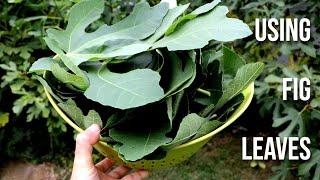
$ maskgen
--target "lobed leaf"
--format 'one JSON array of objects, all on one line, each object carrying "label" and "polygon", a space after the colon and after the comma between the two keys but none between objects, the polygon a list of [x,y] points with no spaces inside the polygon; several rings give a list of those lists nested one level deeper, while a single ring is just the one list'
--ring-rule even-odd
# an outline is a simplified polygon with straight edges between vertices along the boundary
[{"label": "lobed leaf", "polygon": [[181,144],[191,139],[197,132],[201,126],[207,119],[203,118],[198,115],[194,113],[192,113],[183,118],[182,122],[181,122],[177,133],[174,139],[169,143],[162,146],[163,149],[171,149],[171,148]]},{"label": "lobed leaf", "polygon": [[155,43],[152,48],[154,49],[157,48],[166,47],[170,50],[168,51],[187,50],[203,48],[206,44],[207,45],[210,40],[215,40],[225,42],[231,41],[242,38],[246,37],[252,34],[252,33],[248,26],[240,20],[232,18],[227,18],[226,15],[228,11],[227,7],[223,6],[218,6],[212,11],[204,15],[187,22],[180,28],[173,33],[168,36],[166,36]]},{"label": "lobed leaf", "polygon": [[191,20],[202,14],[206,13],[211,10],[221,2],[220,0],[215,0],[210,3],[208,3],[196,9],[192,12],[179,18],[179,19],[174,22],[173,23],[168,29],[165,34],[167,36],[174,32],[176,29],[182,25],[190,20]]},{"label": "lobed leaf", "polygon": [[116,141],[121,143],[118,148],[118,152],[122,155],[123,155],[124,159],[130,161],[135,161],[140,159],[153,152],[158,148],[163,145],[171,141],[171,138],[166,137],[165,133],[166,134],[168,130],[167,127],[161,127],[157,128],[145,128],[137,130],[133,128],[125,130],[117,129],[111,129],[109,133],[111,138],[115,140]]},{"label": "lobed leaf", "polygon": [[102,121],[100,116],[96,111],[92,110],[90,110],[87,116],[83,115],[83,113],[82,111],[72,99],[68,99],[66,102],[62,102],[58,104],[61,109],[81,128],[83,129],[87,129],[89,127],[93,124],[98,124],[101,128],[102,126]]},{"label": "lobed leaf", "polygon": [[114,73],[109,70],[106,65],[99,68],[93,68],[88,71],[88,76],[90,83],[88,88],[84,94],[87,98],[100,103],[106,106],[111,106],[120,109],[127,109],[142,106],[159,100],[163,97],[164,93],[162,89],[159,84],[160,79],[160,75],[156,72],[149,69],[138,69],[125,73]]}]

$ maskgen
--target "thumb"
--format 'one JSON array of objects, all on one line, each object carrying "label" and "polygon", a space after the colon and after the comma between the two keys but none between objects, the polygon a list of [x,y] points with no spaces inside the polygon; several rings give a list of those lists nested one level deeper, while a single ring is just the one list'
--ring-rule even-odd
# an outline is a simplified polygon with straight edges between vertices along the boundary
[{"label": "thumb", "polygon": [[97,143],[99,139],[100,135],[100,129],[99,125],[95,124],[93,124],[87,129],[83,132],[77,135],[76,140],[76,146],[74,164],[73,169],[73,173],[90,173],[94,168],[94,164],[92,159],[92,155],[93,145]]}]

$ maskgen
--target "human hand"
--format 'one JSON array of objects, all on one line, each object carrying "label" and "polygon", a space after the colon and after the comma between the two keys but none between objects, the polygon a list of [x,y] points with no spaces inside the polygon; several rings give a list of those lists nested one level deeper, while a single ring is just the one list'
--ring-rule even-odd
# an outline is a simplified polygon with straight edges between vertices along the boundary
[{"label": "human hand", "polygon": [[99,139],[100,135],[100,128],[98,125],[94,124],[87,129],[83,132],[77,135],[76,141],[76,145],[75,156],[71,180],[113,180],[117,179],[130,180],[138,180],[146,178],[148,176],[148,172],[144,170],[139,170],[130,174],[126,175],[131,169],[123,165],[119,166],[112,170],[110,169],[114,166],[114,161],[107,158],[103,160],[95,165],[94,164],[92,159],[92,155],[93,145],[97,143]]}]

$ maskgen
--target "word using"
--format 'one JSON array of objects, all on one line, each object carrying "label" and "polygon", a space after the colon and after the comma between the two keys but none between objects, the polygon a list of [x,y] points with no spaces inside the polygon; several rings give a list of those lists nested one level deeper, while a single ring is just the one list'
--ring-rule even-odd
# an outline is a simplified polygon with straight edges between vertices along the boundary
[{"label": "word using", "polygon": [[[309,19],[305,18],[303,18],[299,20],[296,18],[292,19],[286,18],[282,18],[279,20],[275,18],[265,19],[267,18],[259,19],[257,18],[255,21],[255,36],[258,42],[259,41],[264,41],[267,39],[270,41],[299,41],[297,40],[304,41],[308,41],[310,38],[310,26],[311,24]],[[268,29],[269,31],[266,30]]]}]

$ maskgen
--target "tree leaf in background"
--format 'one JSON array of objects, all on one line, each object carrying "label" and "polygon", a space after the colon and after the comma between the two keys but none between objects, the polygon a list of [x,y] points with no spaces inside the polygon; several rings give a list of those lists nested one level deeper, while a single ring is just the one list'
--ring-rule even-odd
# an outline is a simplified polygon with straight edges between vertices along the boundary
[{"label": "tree leaf in background", "polygon": [[304,164],[299,165],[298,172],[298,173],[300,176],[304,175],[308,175],[310,171],[311,171],[314,166],[315,168],[315,170],[314,175],[312,180],[316,180],[320,179],[320,150],[318,149],[312,149],[311,154],[312,155],[310,160],[303,163]]},{"label": "tree leaf in background", "polygon": [[166,32],[165,35],[168,36],[174,32],[174,31],[187,22],[197,17],[197,15],[195,14],[189,13],[191,14],[183,15],[183,16],[178,18],[169,28]]},{"label": "tree leaf in background", "polygon": [[224,74],[228,74],[234,76],[236,75],[238,69],[244,65],[245,65],[245,60],[240,56],[230,49],[228,47],[224,46],[222,47],[223,53],[223,55],[221,59],[221,64]]},{"label": "tree leaf in background", "polygon": [[176,29],[188,21],[193,19],[202,14],[206,13],[211,10],[222,1],[219,0],[215,0],[211,2],[199,7],[192,12],[179,18],[174,22],[173,23],[168,29],[165,34],[167,36],[174,32]]},{"label": "tree leaf in background", "polygon": [[298,44],[302,51],[306,54],[311,57],[316,58],[316,49],[312,46],[314,45],[307,45],[300,43]]},{"label": "tree leaf in background", "polygon": [[[214,104],[208,105],[205,109],[200,112],[200,115],[203,116],[208,117],[209,121],[210,120],[214,118],[216,122],[217,121],[221,122],[223,124],[225,120],[229,117],[229,113],[233,112],[237,106],[243,102],[244,98],[245,97],[241,94],[238,95],[226,103],[219,111],[214,114],[213,114],[212,110],[215,108]],[[214,123],[205,123],[209,126],[208,127],[204,127],[207,125],[203,125],[203,131],[202,136],[204,132],[208,133],[214,130],[213,128],[215,127]],[[209,127],[213,126],[212,127],[212,128]]]},{"label": "tree leaf in background", "polygon": [[123,111],[117,112],[110,116],[108,119],[104,128],[110,129],[113,128],[121,123],[132,120],[132,119],[136,118],[137,114],[135,110],[126,110],[128,111]]},{"label": "tree leaf in background", "polygon": [[283,113],[287,115],[283,117],[274,118],[273,122],[272,127],[278,127],[288,122],[290,122],[290,123],[286,128],[285,130],[284,130],[280,133],[279,134],[280,137],[289,137],[295,135],[293,134],[296,128],[298,129],[298,135],[299,137],[303,137],[304,136],[306,131],[304,121],[303,122],[304,116],[304,112],[300,112],[295,109],[290,107],[286,107]]},{"label": "tree leaf in background", "polygon": [[84,116],[82,111],[72,99],[68,99],[66,102],[62,102],[58,104],[61,109],[76,123],[79,127],[83,129],[87,129],[89,127],[93,124],[97,124],[101,127],[103,126],[102,121],[99,114],[95,111],[94,110],[90,110],[87,116]]},{"label": "tree leaf in background", "polygon": [[155,71],[160,72],[164,64],[164,58],[159,50],[156,51],[152,53],[148,51],[138,54],[127,59],[115,59],[109,62],[108,64],[108,68],[113,72],[121,73],[126,72],[137,69],[150,69]]},{"label": "tree leaf in background", "polygon": [[177,133],[174,139],[169,143],[162,146],[163,149],[171,149],[171,148],[181,144],[191,139],[197,132],[201,126],[207,119],[203,118],[198,115],[194,113],[192,113],[183,118],[182,122],[181,122]]},{"label": "tree leaf in background", "polygon": [[5,126],[9,121],[9,113],[6,113],[0,112],[0,128]]},{"label": "tree leaf in background", "polygon": [[123,156],[125,160],[130,161],[135,161],[140,159],[147,155],[148,155],[155,151],[159,147],[171,141],[171,138],[166,137],[166,134],[168,131],[167,127],[161,127],[161,125],[156,128],[142,128],[138,130],[132,128],[124,130],[116,129],[111,129],[109,133],[110,137],[121,144],[118,151]]},{"label": "tree leaf in background", "polygon": [[180,59],[175,53],[171,52],[169,53],[168,70],[163,78],[167,78],[165,79],[168,80],[168,86],[165,93],[165,96],[168,96],[173,95],[184,89],[188,87],[191,83],[187,83],[191,81],[193,81],[195,77],[196,71],[195,63],[193,62],[191,58],[188,58]]},{"label": "tree leaf in background", "polygon": [[200,15],[206,13],[210,11],[215,7],[222,1],[220,0],[215,0],[210,3],[205,4],[199,7],[192,12],[190,13],[193,14]]},{"label": "tree leaf in background", "polygon": [[156,72],[149,69],[138,69],[125,73],[114,73],[109,70],[106,65],[99,68],[93,68],[88,71],[88,75],[90,82],[89,88],[85,92],[84,94],[87,98],[100,103],[106,106],[111,106],[120,109],[127,109],[141,106],[160,100],[164,94],[162,89],[159,84],[160,79],[160,75]]},{"label": "tree leaf in background", "polygon": [[[202,48],[207,45],[210,40],[215,40],[225,42],[231,41],[242,38],[246,37],[252,34],[252,33],[248,26],[240,20],[231,18],[227,18],[226,15],[228,12],[228,8],[224,6],[219,6],[215,8],[215,9],[208,13],[195,19],[191,20],[186,23],[173,33],[168,36],[166,36],[155,43],[153,46],[154,50],[156,48],[167,47],[169,51],[186,50],[197,49]],[[202,27],[200,28],[194,28],[196,27]]]},{"label": "tree leaf in background", "polygon": [[264,67],[264,63],[251,63],[245,65],[238,69],[238,70],[234,79],[228,84],[223,88],[223,92],[222,96],[217,103],[214,109],[214,111],[218,110],[220,108],[227,102],[239,94],[259,76],[262,71]]},{"label": "tree leaf in background", "polygon": [[[188,8],[189,4],[186,5],[179,6],[177,7],[169,10],[165,17],[164,18],[160,26],[155,32],[154,34],[145,40],[142,41],[138,40],[134,40],[133,43],[131,38],[129,42],[130,43],[120,45],[117,42],[118,45],[110,45],[110,43],[107,44],[111,47],[109,47],[103,51],[99,53],[93,53],[89,51],[88,52],[84,51],[83,52],[82,54],[68,54],[69,58],[70,57],[79,64],[92,58],[98,59],[102,59],[115,57],[126,56],[130,56],[146,51],[151,47],[153,43],[163,36],[168,28],[175,19],[180,15]],[[124,41],[121,38],[120,41]]]},{"label": "tree leaf in background", "polygon": [[217,120],[208,120],[204,122],[203,122],[198,130],[196,134],[193,138],[194,139],[200,138],[201,137],[211,132],[219,127],[224,124],[224,123]]}]

